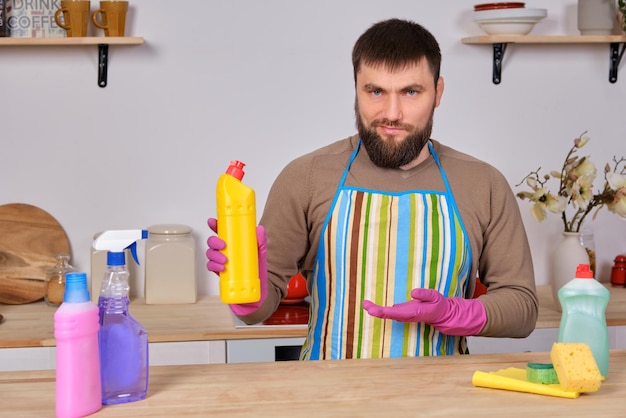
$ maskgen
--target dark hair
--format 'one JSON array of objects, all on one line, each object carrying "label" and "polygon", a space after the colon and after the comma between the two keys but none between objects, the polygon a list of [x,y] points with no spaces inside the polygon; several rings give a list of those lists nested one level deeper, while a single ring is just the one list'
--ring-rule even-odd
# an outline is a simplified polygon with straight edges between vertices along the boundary
[{"label": "dark hair", "polygon": [[368,65],[382,65],[391,70],[399,69],[412,64],[418,63],[425,58],[434,77],[435,86],[439,78],[441,62],[441,54],[438,42],[430,32],[420,25],[412,21],[397,19],[390,19],[376,23],[360,36],[353,48],[352,57],[355,84],[357,74],[363,64]]}]

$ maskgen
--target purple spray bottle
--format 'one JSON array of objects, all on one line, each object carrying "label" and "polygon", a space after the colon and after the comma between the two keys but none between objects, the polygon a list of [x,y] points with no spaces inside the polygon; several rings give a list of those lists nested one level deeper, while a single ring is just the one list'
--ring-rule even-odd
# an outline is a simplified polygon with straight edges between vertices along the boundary
[{"label": "purple spray bottle", "polygon": [[102,391],[102,404],[116,404],[136,401],[146,398],[148,386],[148,336],[146,331],[129,313],[129,272],[126,266],[125,249],[129,247],[134,258],[137,263],[136,241],[147,238],[148,232],[144,230],[118,230],[107,231],[98,236],[92,247],[97,250],[107,250],[107,271],[103,279],[98,303],[100,318],[100,328],[99,339]]}]

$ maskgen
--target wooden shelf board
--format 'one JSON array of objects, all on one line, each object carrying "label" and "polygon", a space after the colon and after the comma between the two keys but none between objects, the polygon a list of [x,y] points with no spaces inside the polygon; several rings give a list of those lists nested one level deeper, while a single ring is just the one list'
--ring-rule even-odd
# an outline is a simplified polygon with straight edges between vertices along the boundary
[{"label": "wooden shelf board", "polygon": [[462,43],[467,44],[483,44],[506,43],[533,44],[574,44],[597,43],[626,43],[626,36],[613,35],[609,36],[532,36],[526,35],[522,36],[510,35],[497,35],[493,36],[474,36],[462,38]]},{"label": "wooden shelf board", "polygon": [[7,37],[5,38],[0,38],[0,46],[65,46],[106,44],[111,45],[139,45],[144,43],[144,37],[79,37],[57,38],[15,38]]}]

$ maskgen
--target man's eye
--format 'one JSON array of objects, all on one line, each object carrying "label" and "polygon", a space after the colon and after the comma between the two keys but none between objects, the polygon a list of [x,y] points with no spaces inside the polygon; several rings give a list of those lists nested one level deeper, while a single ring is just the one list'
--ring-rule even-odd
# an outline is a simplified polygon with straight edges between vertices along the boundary
[{"label": "man's eye", "polygon": [[371,93],[374,96],[380,96],[382,93],[383,92],[379,89],[374,89],[376,90],[372,90]]},{"label": "man's eye", "polygon": [[408,89],[410,90],[407,90],[407,95],[410,96],[414,96],[418,94],[417,90],[412,89]]}]

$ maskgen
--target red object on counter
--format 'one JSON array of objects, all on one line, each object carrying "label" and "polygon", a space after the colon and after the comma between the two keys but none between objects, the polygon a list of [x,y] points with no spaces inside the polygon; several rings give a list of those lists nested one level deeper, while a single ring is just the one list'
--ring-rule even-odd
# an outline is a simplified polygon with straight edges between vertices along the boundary
[{"label": "red object on counter", "polygon": [[307,324],[309,319],[309,306],[305,303],[295,305],[280,305],[274,313],[267,319],[263,321],[263,325],[300,325]]},{"label": "red object on counter", "polygon": [[288,284],[286,297],[280,302],[283,304],[290,304],[299,303],[303,301],[308,296],[308,292],[306,280],[299,272],[291,278]]},{"label": "red object on counter", "polygon": [[614,261],[614,265],[612,268],[610,281],[613,286],[622,287],[626,286],[626,256],[622,255],[617,255]]}]

